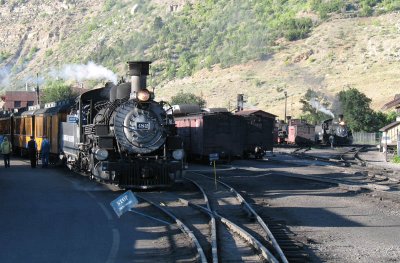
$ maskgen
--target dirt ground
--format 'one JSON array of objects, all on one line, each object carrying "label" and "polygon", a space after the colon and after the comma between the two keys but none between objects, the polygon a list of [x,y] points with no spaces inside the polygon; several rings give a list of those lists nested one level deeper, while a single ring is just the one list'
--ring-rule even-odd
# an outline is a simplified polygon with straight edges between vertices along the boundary
[{"label": "dirt ground", "polygon": [[[371,192],[367,190],[354,191],[348,190],[329,184],[284,176],[287,175],[328,174],[333,177],[339,173],[337,169],[327,166],[302,163],[302,164],[291,165],[291,158],[285,163],[285,155],[279,155],[281,163],[268,160],[263,162],[245,161],[238,161],[233,163],[233,168],[246,169],[250,171],[258,170],[258,174],[250,173],[239,176],[227,176],[223,179],[243,192],[257,204],[265,207],[269,217],[279,220],[284,220],[289,228],[309,248],[310,262],[400,262],[400,204],[377,197]],[[330,155],[326,151],[318,154]],[[254,184],[255,180],[261,183]]]}]

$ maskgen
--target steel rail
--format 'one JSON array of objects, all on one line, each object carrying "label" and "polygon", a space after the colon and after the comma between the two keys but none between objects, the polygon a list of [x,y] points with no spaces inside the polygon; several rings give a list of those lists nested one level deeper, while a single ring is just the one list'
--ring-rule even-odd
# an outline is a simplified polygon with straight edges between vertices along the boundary
[{"label": "steel rail", "polygon": [[203,263],[207,263],[207,260],[204,252],[199,242],[196,237],[190,229],[180,220],[172,213],[166,209],[165,209],[152,201],[140,195],[136,194],[136,196],[145,201],[151,204],[159,209],[174,220],[183,233],[185,233],[192,241],[196,247],[198,253],[200,257],[201,262]]},{"label": "steel rail", "polygon": [[[210,212],[209,214],[211,221],[211,234],[212,254],[212,259],[214,263],[218,263],[218,253],[217,236],[216,221],[213,213],[212,212],[209,202],[209,200],[205,192],[201,186],[196,182],[195,181],[185,177],[183,177],[187,180],[193,183],[198,188],[199,188],[203,195],[203,198],[206,204],[207,208]],[[184,200],[180,198],[179,200]]]},{"label": "steel rail", "polygon": [[[267,234],[267,240],[269,240],[276,251],[278,253],[279,257],[283,263],[288,263],[288,261],[282,250],[279,245],[272,233],[267,226],[264,221],[253,209],[237,191],[233,188],[227,184],[219,180],[216,181],[230,190],[230,192],[234,193],[239,201],[246,207],[247,211],[251,213],[257,220]],[[200,173],[194,172],[191,173],[197,174],[206,178],[210,180],[214,180],[216,179],[207,176]]]},{"label": "steel rail", "polygon": [[367,166],[367,162],[360,157],[359,154],[360,152],[364,150],[365,147],[364,146],[362,147],[355,153],[355,158],[360,162],[358,163],[362,166]]},{"label": "steel rail", "polygon": [[229,229],[236,233],[245,240],[257,250],[258,250],[263,257],[269,262],[275,263],[279,263],[279,262],[269,250],[259,241],[249,233],[228,219],[218,214],[214,211],[209,210],[209,209],[199,205],[190,202],[190,201],[180,198],[179,200],[183,203],[188,205],[199,210],[204,213],[214,216],[214,215],[219,218],[222,223],[226,225]]}]

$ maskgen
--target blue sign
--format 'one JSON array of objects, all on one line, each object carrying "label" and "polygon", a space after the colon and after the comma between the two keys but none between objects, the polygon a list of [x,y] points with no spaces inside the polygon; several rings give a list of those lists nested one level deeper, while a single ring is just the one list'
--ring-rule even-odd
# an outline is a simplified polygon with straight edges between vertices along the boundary
[{"label": "blue sign", "polygon": [[209,154],[209,160],[211,161],[215,161],[219,160],[219,154],[217,153],[213,153]]},{"label": "blue sign", "polygon": [[73,116],[69,115],[68,118],[67,122],[70,123],[77,123],[78,121],[78,117],[77,116]]},{"label": "blue sign", "polygon": [[132,208],[136,206],[138,204],[138,200],[130,190],[121,195],[110,203],[110,204],[113,208],[115,212],[118,216],[119,217],[123,214],[128,211]]}]

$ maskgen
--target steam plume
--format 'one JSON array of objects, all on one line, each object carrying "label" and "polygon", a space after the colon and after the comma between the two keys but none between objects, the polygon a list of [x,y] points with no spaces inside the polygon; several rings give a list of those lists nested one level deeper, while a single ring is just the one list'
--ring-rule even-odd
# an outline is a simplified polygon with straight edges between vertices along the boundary
[{"label": "steam plume", "polygon": [[56,78],[60,78],[70,80],[82,81],[83,80],[99,80],[103,79],[106,80],[111,81],[116,84],[117,82],[117,75],[110,70],[100,65],[97,65],[93,62],[88,62],[88,65],[80,64],[70,64],[66,65],[60,70],[54,70],[49,74]]},{"label": "steam plume", "polygon": [[4,68],[0,68],[0,87],[5,87],[9,86],[10,82],[10,74],[11,76],[10,70],[6,67],[2,67]]},{"label": "steam plume", "polygon": [[311,98],[310,103],[312,107],[316,109],[316,110],[326,114],[332,116],[332,118],[334,118],[334,114],[329,110],[324,107],[316,98]]}]

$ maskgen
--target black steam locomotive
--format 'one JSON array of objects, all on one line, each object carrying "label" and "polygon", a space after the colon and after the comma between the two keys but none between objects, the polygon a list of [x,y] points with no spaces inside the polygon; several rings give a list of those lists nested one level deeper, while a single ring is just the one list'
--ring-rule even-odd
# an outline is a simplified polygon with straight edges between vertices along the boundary
[{"label": "black steam locomotive", "polygon": [[173,118],[165,112],[163,103],[154,101],[154,94],[146,88],[146,79],[149,72],[150,62],[128,62],[131,82],[122,81],[118,84],[108,83],[103,88],[91,90],[78,97],[76,105],[67,116],[66,121],[61,123],[62,156],[66,162],[69,168],[99,179],[127,188],[145,188],[167,186],[182,179],[183,153],[182,139],[176,135],[176,130]]},{"label": "black steam locomotive", "polygon": [[352,132],[346,123],[343,118],[343,115],[339,115],[339,118],[337,122],[336,122],[332,119],[325,120],[322,124],[322,131],[320,132],[320,136],[319,136],[322,143],[328,145],[348,145],[352,144],[353,140]]}]

